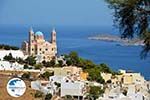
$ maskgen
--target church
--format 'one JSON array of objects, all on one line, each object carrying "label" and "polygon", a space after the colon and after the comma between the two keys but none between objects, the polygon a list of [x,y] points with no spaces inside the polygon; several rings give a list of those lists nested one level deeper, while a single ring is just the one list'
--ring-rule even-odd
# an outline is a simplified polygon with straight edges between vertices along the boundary
[{"label": "church", "polygon": [[44,38],[44,34],[41,32],[40,31],[34,32],[32,28],[31,28],[29,32],[29,37],[28,41],[24,41],[22,45],[22,49],[25,55],[34,56],[36,56],[37,62],[40,62],[46,60],[44,61],[49,61],[56,57],[57,51],[56,37],[56,33],[55,29],[52,30],[51,35],[50,41],[46,41]]}]

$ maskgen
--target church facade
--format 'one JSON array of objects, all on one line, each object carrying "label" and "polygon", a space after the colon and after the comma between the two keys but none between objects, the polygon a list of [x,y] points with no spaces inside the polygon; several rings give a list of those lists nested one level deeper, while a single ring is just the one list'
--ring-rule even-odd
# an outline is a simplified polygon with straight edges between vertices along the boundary
[{"label": "church facade", "polygon": [[54,28],[51,33],[51,37],[50,41],[46,41],[44,38],[44,34],[41,32],[40,31],[34,32],[32,28],[31,28],[29,32],[29,37],[28,41],[24,41],[22,45],[22,49],[25,55],[34,56],[36,56],[37,61],[40,62],[46,60],[44,61],[49,61],[55,57],[56,57],[57,51],[56,36],[56,32]]}]

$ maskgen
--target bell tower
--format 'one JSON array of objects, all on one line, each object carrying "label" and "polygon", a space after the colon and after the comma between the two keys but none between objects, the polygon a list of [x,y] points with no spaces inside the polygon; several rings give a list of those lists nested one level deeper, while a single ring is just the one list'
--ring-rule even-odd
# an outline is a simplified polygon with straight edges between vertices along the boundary
[{"label": "bell tower", "polygon": [[56,44],[56,32],[54,27],[51,34],[51,40],[52,44]]},{"label": "bell tower", "polygon": [[29,33],[29,55],[33,55],[34,54],[34,50],[35,48],[33,44],[34,40],[34,32],[31,26]]},{"label": "bell tower", "polygon": [[54,27],[51,33],[51,38],[52,48],[52,52],[56,53],[55,54],[56,56],[57,52],[57,48],[56,37],[56,31]]}]

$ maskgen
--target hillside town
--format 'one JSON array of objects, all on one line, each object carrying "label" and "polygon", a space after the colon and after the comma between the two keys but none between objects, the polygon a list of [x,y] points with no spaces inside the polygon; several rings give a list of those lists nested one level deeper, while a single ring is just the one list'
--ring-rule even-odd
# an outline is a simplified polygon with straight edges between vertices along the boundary
[{"label": "hillside town", "polygon": [[[6,78],[6,80],[16,77],[23,79],[26,82],[27,88],[25,95],[28,93],[28,100],[150,100],[150,81],[146,80],[141,74],[137,72],[120,69],[119,71],[114,71],[105,64],[96,64],[89,60],[79,57],[77,53],[73,51],[68,54],[61,55],[57,56],[57,50],[56,31],[54,28],[51,33],[51,38],[48,42],[44,39],[44,35],[41,31],[36,32],[31,28],[29,32],[29,39],[23,42],[21,50],[10,46],[4,45],[0,46],[0,78]],[[11,100],[12,96],[11,98],[7,93],[5,100]],[[23,96],[17,100],[27,100],[27,96],[23,97]],[[0,85],[1,88],[5,90],[5,86],[4,88],[3,85]],[[0,79],[0,84],[4,83]],[[0,93],[0,95],[4,93]]]}]

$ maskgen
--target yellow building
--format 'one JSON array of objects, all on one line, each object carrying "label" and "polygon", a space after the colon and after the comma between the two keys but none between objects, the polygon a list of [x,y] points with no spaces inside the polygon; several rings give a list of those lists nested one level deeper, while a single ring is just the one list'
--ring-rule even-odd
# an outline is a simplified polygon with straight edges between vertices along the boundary
[{"label": "yellow building", "polygon": [[31,28],[29,32],[29,37],[28,41],[24,41],[22,45],[22,49],[25,55],[35,56],[37,57],[37,61],[42,62],[40,61],[46,60],[44,61],[48,61],[55,57],[57,53],[57,49],[56,38],[56,32],[54,28],[53,31],[51,33],[51,38],[50,42],[45,40],[44,37],[43,33],[39,31],[38,31],[34,33],[33,29]]},{"label": "yellow building", "polygon": [[141,84],[145,82],[145,80],[143,76],[142,77],[140,73],[129,72],[125,70],[120,70],[120,73],[123,73],[120,75],[115,75],[114,79],[113,77],[112,79],[112,74],[108,73],[101,73],[102,78],[105,80],[106,83],[109,79],[110,80],[112,81],[112,83],[116,83],[131,84]]},{"label": "yellow building", "polygon": [[80,72],[80,79],[86,81],[88,77],[88,73],[84,72]]},{"label": "yellow building", "polygon": [[140,83],[141,84],[145,82],[145,80],[143,76],[142,77],[140,73],[128,72],[124,70],[119,71],[122,73],[122,82],[125,84],[139,84]]}]

